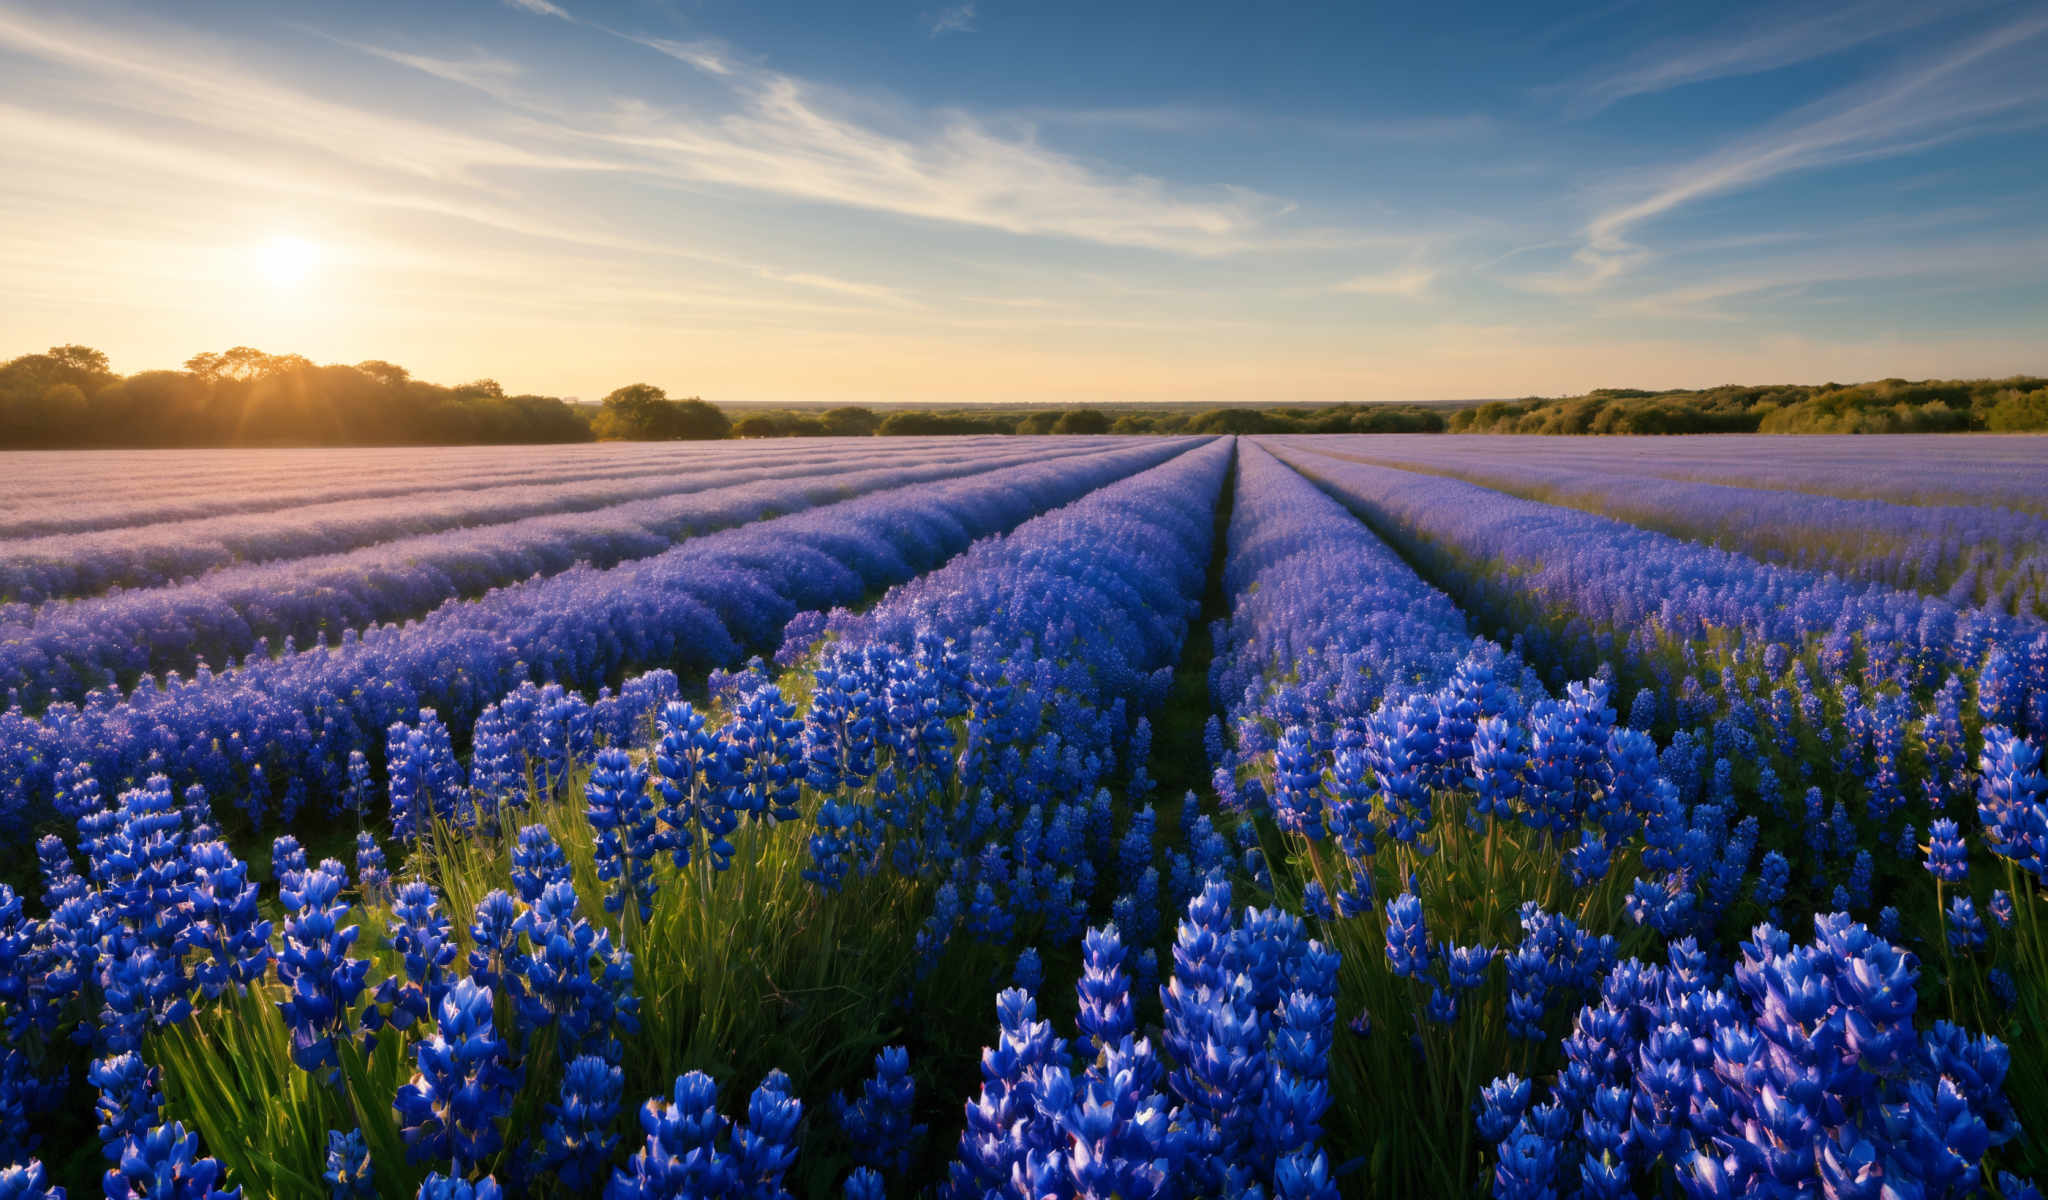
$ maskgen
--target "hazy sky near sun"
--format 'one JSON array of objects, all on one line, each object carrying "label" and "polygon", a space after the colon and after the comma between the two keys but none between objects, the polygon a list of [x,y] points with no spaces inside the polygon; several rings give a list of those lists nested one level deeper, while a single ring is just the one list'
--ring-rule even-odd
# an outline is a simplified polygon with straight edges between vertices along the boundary
[{"label": "hazy sky near sun", "polygon": [[1863,1],[1849,4],[1333,4],[624,0],[494,0],[16,4],[0,0],[0,358],[74,340],[101,347],[126,372],[241,343],[333,362],[385,357],[440,383],[494,375],[509,389],[591,397],[637,379],[718,401],[1251,399],[1286,402],[1498,396],[1644,386],[2048,371],[2048,4]]}]

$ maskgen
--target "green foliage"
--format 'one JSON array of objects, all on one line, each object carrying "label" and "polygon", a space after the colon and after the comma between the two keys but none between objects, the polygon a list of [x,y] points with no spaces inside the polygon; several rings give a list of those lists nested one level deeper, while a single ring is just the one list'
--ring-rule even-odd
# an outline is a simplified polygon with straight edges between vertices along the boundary
[{"label": "green foliage", "polygon": [[1452,432],[1564,435],[1731,433],[1921,433],[1981,431],[2011,432],[2048,430],[2048,379],[2020,377],[2002,380],[1935,380],[1914,382],[1896,378],[1860,384],[1729,386],[1700,390],[1597,389],[1582,396],[1488,402],[1453,413],[1448,424]]},{"label": "green foliage", "polygon": [[406,369],[377,359],[355,366],[317,365],[299,355],[271,355],[246,346],[192,356],[183,371],[147,371],[124,377],[109,371],[105,354],[82,346],[62,346],[0,364],[0,447],[135,446],[244,446],[570,442],[590,440],[590,429],[573,408],[556,398],[508,394],[494,381],[484,379],[450,389],[412,379]]},{"label": "green foliage", "polygon": [[1015,425],[1015,418],[996,416],[980,416],[919,410],[903,410],[889,414],[879,425],[877,433],[884,436],[904,436],[1002,434],[1021,432]]},{"label": "green foliage", "polygon": [[592,423],[592,429],[601,440],[709,440],[726,438],[733,433],[731,422],[722,411],[700,399],[669,400],[664,389],[645,383],[638,383],[614,390],[604,398],[602,410]]}]

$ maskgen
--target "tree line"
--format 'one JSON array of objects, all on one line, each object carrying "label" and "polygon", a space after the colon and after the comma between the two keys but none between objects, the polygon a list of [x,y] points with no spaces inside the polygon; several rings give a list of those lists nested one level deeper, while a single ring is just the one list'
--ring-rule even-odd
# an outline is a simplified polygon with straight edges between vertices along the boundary
[{"label": "tree line", "polygon": [[1729,386],[1698,390],[1599,389],[1580,396],[1488,402],[1451,414],[1448,427],[1454,432],[1525,434],[1844,433],[1854,434],[2048,431],[2048,378],[2018,376],[2004,379],[1911,381],[1895,378],[1856,384]]},{"label": "tree line", "polygon": [[1290,407],[1142,410],[1095,407],[876,411],[861,406],[728,412],[697,397],[672,398],[659,386],[641,382],[616,389],[595,406],[532,394],[510,395],[491,378],[448,387],[416,379],[404,368],[383,360],[321,365],[295,354],[272,355],[246,346],[195,355],[179,370],[154,370],[123,376],[113,372],[103,351],[67,344],[0,363],[0,448],[266,446],[578,442],[594,440],[695,440],[737,437],[1442,431],[1444,414],[1426,409],[1359,404],[1311,409]]},{"label": "tree line", "polygon": [[0,362],[0,448],[268,446],[570,442],[825,436],[1455,432],[1540,434],[1857,433],[2048,430],[2048,379],[1940,380],[1673,390],[1599,389],[1581,396],[1482,402],[1457,410],[1406,405],[1159,407],[993,407],[877,411],[864,407],[724,410],[697,397],[672,398],[659,386],[641,382],[617,389],[595,406],[534,394],[510,395],[491,378],[447,387],[416,379],[404,368],[386,361],[320,365],[296,354],[272,355],[246,346],[195,355],[180,369],[117,375],[99,350],[70,344]]},{"label": "tree line", "polygon": [[298,355],[272,355],[247,347],[194,355],[181,371],[155,370],[122,376],[112,372],[102,351],[70,344],[0,364],[0,445],[18,448],[92,446],[151,447],[563,442],[590,440],[590,424],[559,398],[507,394],[495,380],[483,379],[451,387],[416,380],[402,366],[375,360],[349,366],[316,364]]}]

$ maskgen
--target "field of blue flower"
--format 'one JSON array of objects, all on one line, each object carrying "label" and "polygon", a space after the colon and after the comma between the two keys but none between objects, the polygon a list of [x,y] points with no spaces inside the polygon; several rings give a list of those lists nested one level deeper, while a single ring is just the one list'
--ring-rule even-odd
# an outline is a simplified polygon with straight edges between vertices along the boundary
[{"label": "field of blue flower", "polygon": [[0,1167],[0,1197],[696,1197],[1193,1198],[1762,1196],[2039,1198],[2048,1111],[2048,443],[2023,438],[1542,440],[1338,437],[946,438],[526,449],[11,455],[0,498]]}]

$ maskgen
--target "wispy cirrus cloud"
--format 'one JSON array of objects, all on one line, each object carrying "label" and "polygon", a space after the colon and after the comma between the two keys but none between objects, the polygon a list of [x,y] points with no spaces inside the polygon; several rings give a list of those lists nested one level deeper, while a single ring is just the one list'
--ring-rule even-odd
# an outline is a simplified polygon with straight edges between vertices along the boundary
[{"label": "wispy cirrus cloud", "polygon": [[1334,285],[1331,290],[1338,292],[1382,296],[1416,297],[1427,291],[1439,275],[1435,269],[1421,266],[1406,266],[1355,276]]},{"label": "wispy cirrus cloud", "polygon": [[[480,193],[503,201],[517,194],[498,174],[504,170],[605,172],[784,196],[796,200],[1037,237],[1053,237],[1199,256],[1262,250],[1329,248],[1355,242],[1355,230],[1282,228],[1289,203],[1243,187],[1188,185],[1081,160],[1041,143],[1032,133],[1000,132],[975,116],[951,110],[905,110],[894,128],[851,114],[826,91],[797,78],[726,57],[715,44],[630,39],[708,72],[723,94],[690,105],[635,100],[590,113],[558,104],[520,109],[517,120],[435,123],[320,96],[232,61],[172,52],[109,30],[46,21],[0,9],[0,47],[92,76],[98,82],[80,93],[100,103],[316,155],[451,187],[473,187],[478,194],[425,196],[438,209],[473,209]],[[527,78],[539,94],[548,82],[510,59],[402,52],[342,42],[389,62],[507,99],[512,78]]]},{"label": "wispy cirrus cloud", "polygon": [[510,7],[534,14],[565,20],[575,19],[564,9],[548,0],[502,0]]},{"label": "wispy cirrus cloud", "polygon": [[1599,211],[1586,226],[1569,268],[1548,274],[1524,276],[1517,282],[1530,290],[1560,294],[1592,291],[1640,267],[1654,255],[1638,236],[1639,227],[1706,198],[1753,189],[1788,173],[1911,154],[1959,139],[2048,123],[2048,79],[2038,70],[2043,41],[2048,41],[2048,16],[2033,16],[2009,23],[1953,45],[1873,81],[1848,87],[1802,108],[1762,132],[1739,140],[1719,152],[1653,173],[1637,197]]},{"label": "wispy cirrus cloud", "polygon": [[619,35],[693,67],[714,75],[727,76],[733,74],[735,69],[729,51],[721,44],[707,39],[684,41],[648,36]]},{"label": "wispy cirrus cloud", "polygon": [[1706,81],[1752,75],[1834,55],[1876,40],[1955,16],[1959,7],[1917,3],[1912,0],[1864,0],[1844,7],[1789,7],[1770,21],[1729,36],[1652,44],[1613,71],[1583,84],[1571,85],[1573,111],[1588,116],[1630,97],[1652,94]]},{"label": "wispy cirrus cloud", "polygon": [[1032,107],[1019,110],[1014,114],[1020,120],[1051,127],[1100,128],[1148,133],[1208,136],[1220,133],[1245,134],[1292,134],[1339,141],[1386,142],[1428,142],[1479,137],[1498,131],[1499,121],[1484,114],[1369,116],[1335,119],[1260,112],[1211,105],[1160,104],[1140,106],[1089,108]]},{"label": "wispy cirrus cloud", "polygon": [[940,9],[929,15],[927,22],[927,32],[934,37],[950,34],[974,32],[976,28],[976,3],[970,2],[955,4]]},{"label": "wispy cirrus cloud", "polygon": [[[1717,274],[1703,281],[1653,291],[1615,302],[1614,311],[1641,315],[1734,320],[1749,317],[1752,305],[1773,295],[1804,294],[1852,283],[1912,279],[1927,281],[1968,280],[1974,283],[2032,281],[2048,268],[2048,237],[1967,238],[1935,245],[1902,247],[1883,243],[1792,254],[1774,254],[1768,264]],[[1743,300],[1743,308],[1730,309],[1725,302]]]}]

